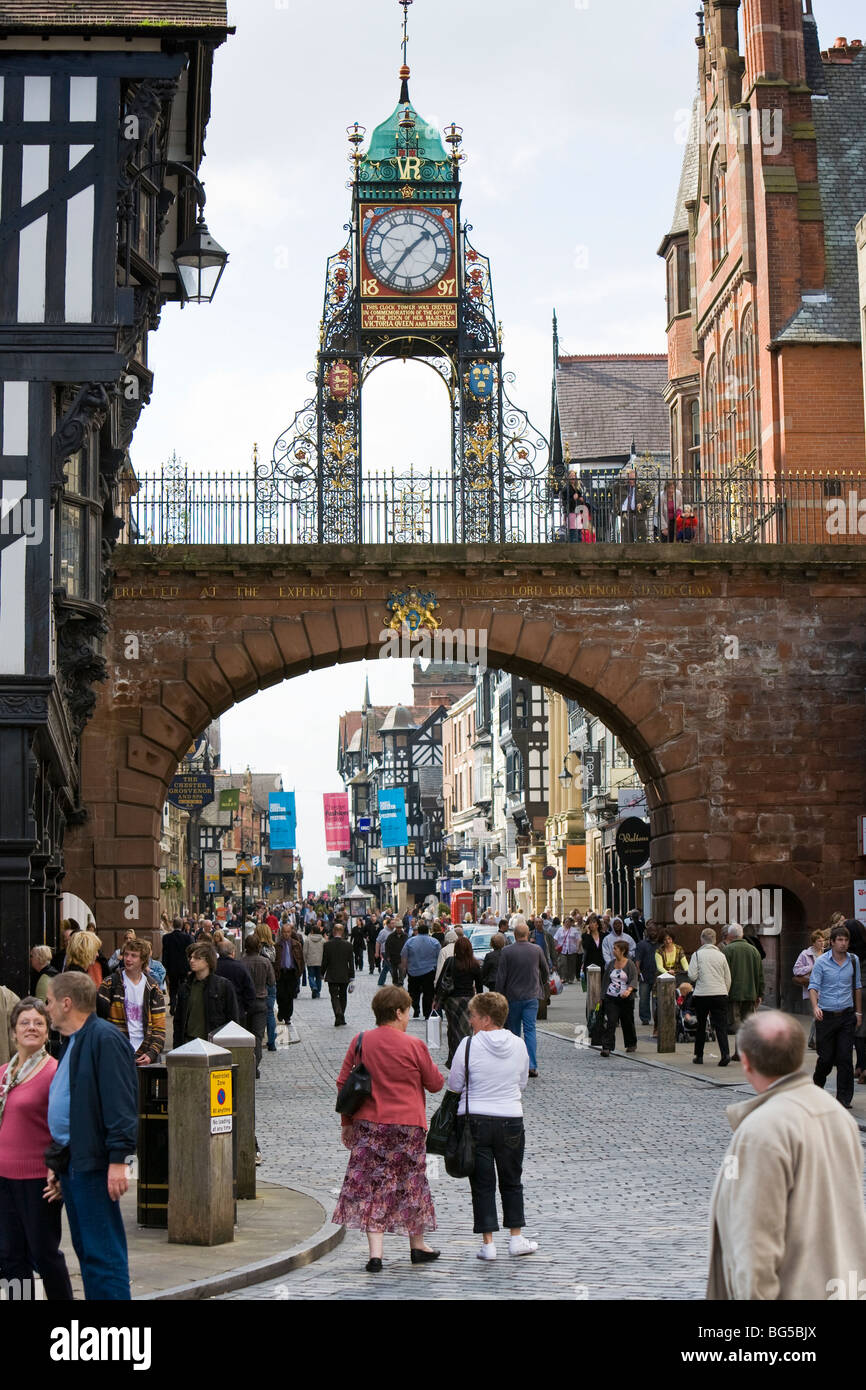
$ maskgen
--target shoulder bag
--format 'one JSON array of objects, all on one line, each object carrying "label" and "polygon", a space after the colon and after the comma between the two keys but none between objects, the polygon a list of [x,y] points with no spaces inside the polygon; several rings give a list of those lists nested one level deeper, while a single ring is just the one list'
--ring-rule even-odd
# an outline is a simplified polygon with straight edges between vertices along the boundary
[{"label": "shoulder bag", "polygon": [[357,1039],[355,1051],[355,1065],[340,1089],[334,1110],[343,1115],[352,1115],[358,1110],[365,1100],[372,1096],[372,1079],[362,1059],[362,1044],[363,1032]]},{"label": "shoulder bag", "polygon": [[475,1166],[475,1143],[469,1122],[469,1086],[470,1082],[469,1057],[472,1038],[467,1039],[465,1062],[466,1073],[465,1077],[466,1115],[458,1118],[449,1135],[444,1157],[446,1172],[453,1178],[468,1178],[473,1174]]}]

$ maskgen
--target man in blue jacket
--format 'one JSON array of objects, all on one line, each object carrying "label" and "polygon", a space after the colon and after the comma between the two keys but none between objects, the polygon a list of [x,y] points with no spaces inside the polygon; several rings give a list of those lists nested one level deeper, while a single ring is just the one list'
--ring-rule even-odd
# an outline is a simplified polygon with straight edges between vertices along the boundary
[{"label": "man in blue jacket", "polygon": [[138,1093],[134,1054],[125,1035],[110,1023],[96,1016],[96,987],[87,974],[66,971],[50,979],[46,1003],[51,1022],[65,1040],[49,1093],[48,1122],[54,1146],[49,1152],[48,1200],[57,1200],[62,1193],[87,1300],[127,1300],[131,1299],[126,1238],[118,1201],[129,1187],[126,1159],[135,1153],[137,1137]]}]

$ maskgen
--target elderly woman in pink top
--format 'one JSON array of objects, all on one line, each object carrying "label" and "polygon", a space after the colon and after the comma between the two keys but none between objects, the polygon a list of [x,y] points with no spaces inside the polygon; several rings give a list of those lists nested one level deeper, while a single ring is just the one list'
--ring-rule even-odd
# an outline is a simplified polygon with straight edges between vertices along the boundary
[{"label": "elderly woman in pink top", "polygon": [[[332,1222],[366,1231],[370,1257],[365,1268],[370,1273],[381,1272],[385,1233],[409,1235],[411,1262],[416,1265],[437,1259],[440,1252],[428,1247],[424,1229],[436,1229],[435,1214],[426,1174],[426,1091],[437,1093],[446,1084],[421,1038],[406,1033],[413,1006],[409,992],[393,985],[379,989],[371,1002],[377,1027],[360,1035],[360,1057],[371,1076],[372,1091],[352,1116],[343,1116],[342,1143],[352,1152]],[[350,1043],[337,1082],[338,1092],[359,1060],[356,1037]]]},{"label": "elderly woman in pink top", "polygon": [[45,1004],[32,996],[21,1000],[11,1013],[10,1028],[15,1051],[8,1065],[0,1067],[0,1279],[17,1282],[18,1298],[34,1298],[34,1271],[41,1275],[47,1300],[72,1301],[73,1295],[65,1259],[60,1249],[61,1227],[61,1203],[43,1198],[48,1175],[43,1155],[52,1142],[47,1120],[49,1088],[58,1064],[47,1052],[49,1025]]}]

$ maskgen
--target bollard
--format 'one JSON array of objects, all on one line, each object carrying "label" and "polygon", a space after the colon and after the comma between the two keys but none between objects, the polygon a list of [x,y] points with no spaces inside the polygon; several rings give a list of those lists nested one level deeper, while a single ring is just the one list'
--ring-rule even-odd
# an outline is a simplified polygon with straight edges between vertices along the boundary
[{"label": "bollard", "polygon": [[228,1049],[237,1068],[237,1088],[234,1097],[234,1121],[237,1134],[237,1195],[239,1199],[256,1199],[255,1086],[255,1036],[239,1024],[231,1022],[225,1025],[211,1036],[212,1043]]},{"label": "bollard", "polygon": [[674,975],[663,973],[656,977],[658,1028],[657,1051],[661,1053],[676,1053],[676,1013],[675,998],[676,984]]},{"label": "bollard", "polygon": [[588,1021],[601,997],[601,981],[602,969],[597,965],[589,965],[586,970],[587,982],[586,1005],[586,1016]]},{"label": "bollard", "polygon": [[169,1166],[168,1241],[174,1243],[208,1246],[234,1241],[233,1165],[233,1117],[230,1051],[196,1038],[166,1055],[169,1072]]}]

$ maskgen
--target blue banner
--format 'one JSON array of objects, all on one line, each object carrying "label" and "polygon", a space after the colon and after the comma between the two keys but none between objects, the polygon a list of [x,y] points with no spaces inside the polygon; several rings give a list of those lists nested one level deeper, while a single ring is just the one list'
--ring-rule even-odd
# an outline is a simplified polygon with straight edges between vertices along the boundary
[{"label": "blue banner", "polygon": [[294,792],[269,793],[270,846],[272,850],[296,849],[296,809]]},{"label": "blue banner", "polygon": [[381,837],[381,847],[386,848],[403,847],[408,844],[405,791],[402,787],[394,789],[379,789],[378,794],[379,814]]}]

